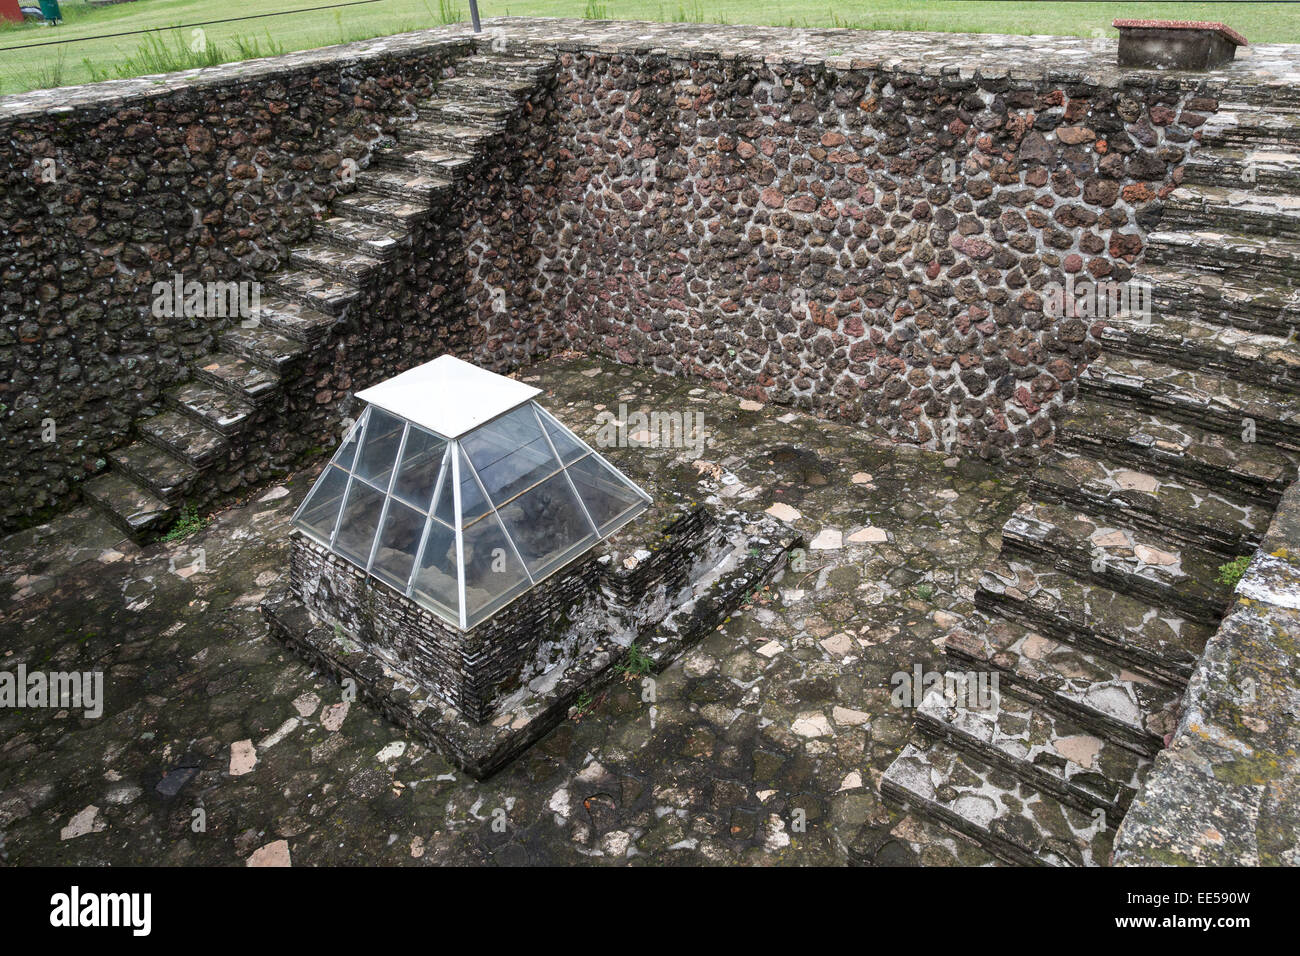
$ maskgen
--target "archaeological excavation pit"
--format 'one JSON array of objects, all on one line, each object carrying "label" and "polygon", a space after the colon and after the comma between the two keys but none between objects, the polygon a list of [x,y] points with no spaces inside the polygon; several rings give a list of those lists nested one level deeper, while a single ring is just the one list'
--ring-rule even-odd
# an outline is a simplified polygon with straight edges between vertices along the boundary
[{"label": "archaeological excavation pit", "polygon": [[[455,26],[199,72],[0,98],[0,127],[11,154],[0,196],[7,275],[9,493],[0,497],[15,660],[109,661],[106,721],[90,727],[0,713],[13,755],[54,754],[59,780],[35,761],[0,766],[1,853],[130,862],[126,834],[210,861],[241,861],[273,829],[300,859],[487,859],[886,863],[1270,863],[1295,861],[1294,596],[1300,459],[1300,162],[1294,46],[1240,43],[1190,63],[1124,63],[1125,41],[503,19],[497,43]],[[239,318],[154,313],[152,287],[211,278],[261,285]],[[1002,692],[993,707],[892,701],[893,679],[996,676]],[[181,815],[122,796],[128,787],[224,810],[219,840],[158,842]],[[708,417],[708,446],[635,448],[641,414]],[[431,403],[428,363],[470,376],[468,362],[488,398]],[[473,808],[510,802],[511,834],[484,850]],[[1160,26],[1184,53],[1220,25]],[[1089,308],[1053,308],[1062,289]]]}]

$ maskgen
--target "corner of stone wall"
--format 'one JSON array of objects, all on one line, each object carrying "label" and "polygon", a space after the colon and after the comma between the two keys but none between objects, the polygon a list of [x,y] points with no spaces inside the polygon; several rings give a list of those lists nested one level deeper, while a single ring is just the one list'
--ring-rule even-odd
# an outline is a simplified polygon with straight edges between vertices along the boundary
[{"label": "corner of stone wall", "polygon": [[1236,601],[1207,646],[1184,697],[1184,711],[1171,746],[1161,753],[1116,835],[1113,861],[1117,865],[1300,865],[1300,724],[1300,504],[1300,481],[1285,492],[1267,533],[1236,590]]}]

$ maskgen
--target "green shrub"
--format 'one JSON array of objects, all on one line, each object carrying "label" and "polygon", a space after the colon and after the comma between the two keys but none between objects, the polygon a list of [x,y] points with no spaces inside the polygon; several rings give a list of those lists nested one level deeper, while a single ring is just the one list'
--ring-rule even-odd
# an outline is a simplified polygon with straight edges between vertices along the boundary
[{"label": "green shrub", "polygon": [[171,528],[165,533],[162,540],[169,542],[181,540],[202,529],[208,523],[206,518],[201,517],[193,506],[187,506],[182,508]]},{"label": "green shrub", "polygon": [[653,660],[645,654],[637,644],[633,643],[617,666],[619,672],[629,676],[643,676],[650,673],[653,669]]},{"label": "green shrub", "polygon": [[1243,576],[1251,560],[1250,556],[1239,556],[1232,561],[1219,566],[1218,582],[1235,588]]}]

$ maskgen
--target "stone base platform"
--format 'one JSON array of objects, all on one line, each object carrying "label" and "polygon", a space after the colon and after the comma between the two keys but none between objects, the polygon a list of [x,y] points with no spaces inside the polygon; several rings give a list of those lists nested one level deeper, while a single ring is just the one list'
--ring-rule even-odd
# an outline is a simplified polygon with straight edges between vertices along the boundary
[{"label": "stone base platform", "polygon": [[776,519],[730,512],[717,519],[690,572],[687,585],[673,594],[654,595],[646,605],[662,611],[657,620],[643,620],[629,630],[624,615],[611,613],[602,633],[583,634],[581,651],[523,687],[494,720],[478,724],[404,674],[381,651],[361,646],[342,631],[317,620],[287,586],[270,591],[260,606],[274,634],[299,656],[340,682],[353,681],[356,695],[478,780],[486,778],[515,758],[620,676],[633,673],[624,663],[633,644],[649,662],[647,671],[656,673],[727,619],[729,613],[785,566],[787,554],[798,538]]}]

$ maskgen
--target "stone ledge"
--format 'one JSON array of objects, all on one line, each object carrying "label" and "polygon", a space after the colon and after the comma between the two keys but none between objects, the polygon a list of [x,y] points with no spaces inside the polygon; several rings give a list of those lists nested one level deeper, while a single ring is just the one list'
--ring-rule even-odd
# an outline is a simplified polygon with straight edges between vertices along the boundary
[{"label": "stone ledge", "polygon": [[443,48],[468,45],[474,33],[468,27],[423,31],[307,50],[254,60],[239,61],[191,70],[18,93],[0,97],[0,125],[34,116],[52,114],[69,114],[88,109],[121,109],[164,98],[179,92],[227,87],[317,73],[323,68],[334,66],[341,68],[387,58],[416,56]]},{"label": "stone ledge", "polygon": [[1116,835],[1114,862],[1118,865],[1300,865],[1300,705],[1300,482],[1285,491],[1270,527],[1236,591],[1236,602],[1207,646],[1187,689],[1183,713],[1171,746],[1161,754]]},{"label": "stone ledge", "polygon": [[[677,58],[793,65],[820,65],[839,70],[879,70],[898,74],[964,80],[1062,83],[1114,88],[1136,84],[1185,89],[1207,86],[1205,75],[1175,71],[1116,70],[1116,42],[1075,37],[853,30],[510,17],[487,19],[477,42],[485,42],[494,34],[505,38],[508,52],[583,52],[595,54],[654,54]],[[84,108],[119,108],[185,90],[259,81],[313,71],[334,63],[345,65],[389,57],[415,55],[443,45],[463,44],[476,38],[467,23],[188,71],[0,96],[0,123],[49,112],[70,112]],[[1251,47],[1250,55],[1218,71],[1209,85],[1292,87],[1300,83],[1300,44],[1266,44]]]}]

